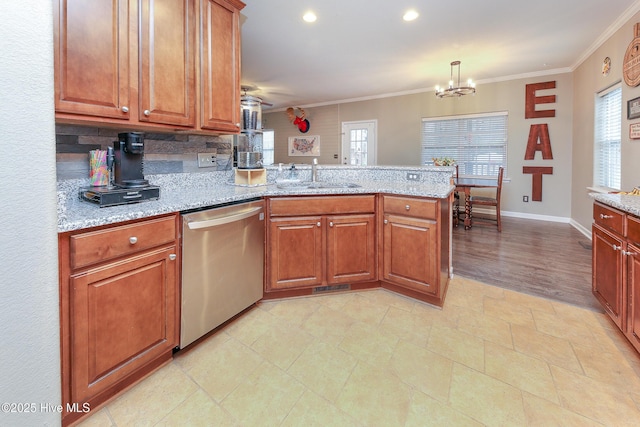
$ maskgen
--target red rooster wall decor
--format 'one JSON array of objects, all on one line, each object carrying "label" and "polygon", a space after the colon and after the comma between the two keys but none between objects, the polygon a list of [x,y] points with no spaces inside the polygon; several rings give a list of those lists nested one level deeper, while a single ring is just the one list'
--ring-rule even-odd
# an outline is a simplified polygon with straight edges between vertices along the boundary
[{"label": "red rooster wall decor", "polygon": [[307,133],[310,127],[310,122],[306,118],[306,113],[302,108],[296,107],[300,110],[301,114],[300,116],[296,116],[294,108],[290,107],[286,111],[290,121],[295,125],[296,125],[301,133]]}]

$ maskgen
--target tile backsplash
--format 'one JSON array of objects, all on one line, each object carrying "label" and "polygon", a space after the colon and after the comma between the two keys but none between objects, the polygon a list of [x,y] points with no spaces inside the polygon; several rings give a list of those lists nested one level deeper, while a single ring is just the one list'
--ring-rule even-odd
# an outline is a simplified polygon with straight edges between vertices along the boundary
[{"label": "tile backsplash", "polygon": [[[213,170],[232,170],[232,159],[233,135],[225,135],[215,136],[180,133],[159,133],[145,132],[144,174],[157,174],[191,172],[209,172]],[[131,130],[56,124],[56,158],[57,180],[68,179],[85,178],[89,176],[89,151],[97,149],[106,150],[118,137],[118,133]],[[215,153],[217,158],[217,166],[213,168],[199,168],[197,162],[197,153]]]}]

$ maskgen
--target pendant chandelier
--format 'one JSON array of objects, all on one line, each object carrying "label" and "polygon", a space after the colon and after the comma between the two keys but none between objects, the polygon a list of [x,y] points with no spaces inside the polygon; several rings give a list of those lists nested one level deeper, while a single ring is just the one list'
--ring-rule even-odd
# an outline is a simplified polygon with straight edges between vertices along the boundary
[{"label": "pendant chandelier", "polygon": [[[468,78],[466,86],[460,86],[460,61],[454,61],[450,63],[451,67],[451,78],[449,82],[448,88],[441,88],[440,86],[436,86],[435,93],[438,98],[453,97],[459,97],[465,95],[471,94],[475,94],[476,90],[475,85],[470,78],[469,80]],[[457,67],[457,86],[454,86],[454,67]]]}]

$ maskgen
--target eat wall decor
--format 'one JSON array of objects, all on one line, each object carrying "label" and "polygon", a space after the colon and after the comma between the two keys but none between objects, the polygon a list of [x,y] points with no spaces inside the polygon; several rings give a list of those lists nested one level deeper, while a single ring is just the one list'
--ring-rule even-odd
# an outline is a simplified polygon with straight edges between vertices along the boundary
[{"label": "eat wall decor", "polygon": [[[555,109],[540,110],[536,110],[536,105],[541,104],[556,103],[556,95],[536,96],[537,90],[556,89],[556,81],[554,81],[532,84],[527,84],[525,90],[525,119],[542,118],[555,117]],[[552,160],[553,158],[548,126],[545,122],[544,124],[531,124],[524,160],[534,160],[536,152],[540,150],[543,160]],[[532,201],[542,201],[542,182],[543,175],[549,174],[553,174],[553,167],[523,166],[523,174],[532,174]]]}]

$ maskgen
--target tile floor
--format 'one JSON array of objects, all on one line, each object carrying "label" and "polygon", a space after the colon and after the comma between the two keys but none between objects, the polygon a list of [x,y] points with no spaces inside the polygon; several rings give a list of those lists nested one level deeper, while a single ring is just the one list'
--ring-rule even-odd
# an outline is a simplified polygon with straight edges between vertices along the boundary
[{"label": "tile floor", "polygon": [[265,302],[187,351],[177,354],[173,361],[93,414],[81,426],[456,426],[607,426],[640,425],[640,357],[604,315],[561,303],[554,302],[457,277],[452,280],[443,311],[384,290],[376,290]]}]

